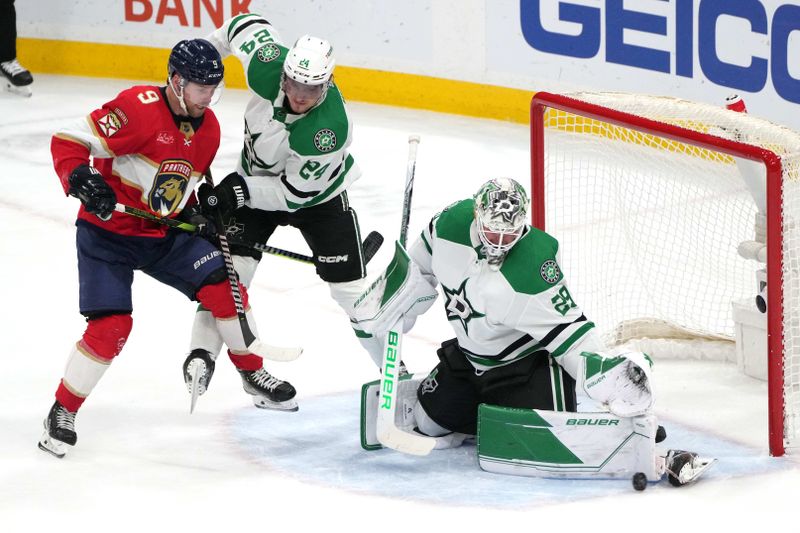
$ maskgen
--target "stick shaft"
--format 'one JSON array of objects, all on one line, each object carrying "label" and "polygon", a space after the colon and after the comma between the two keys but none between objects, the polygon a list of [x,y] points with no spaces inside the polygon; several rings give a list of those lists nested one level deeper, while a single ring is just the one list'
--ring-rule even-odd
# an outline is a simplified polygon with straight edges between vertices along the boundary
[{"label": "stick shaft", "polygon": [[408,159],[406,171],[406,176],[401,224],[399,243],[405,248],[407,241],[407,234],[410,221],[411,205],[415,173],[417,148],[420,140],[419,136],[411,135],[408,140],[409,146]]}]

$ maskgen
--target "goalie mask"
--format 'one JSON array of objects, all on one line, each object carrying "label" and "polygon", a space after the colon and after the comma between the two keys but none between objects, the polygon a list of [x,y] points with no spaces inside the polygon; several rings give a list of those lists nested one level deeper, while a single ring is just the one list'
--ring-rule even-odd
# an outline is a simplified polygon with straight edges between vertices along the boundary
[{"label": "goalie mask", "polygon": [[523,235],[527,226],[527,217],[529,202],[527,195],[523,187],[513,179],[507,178],[497,178],[484,183],[474,197],[476,223],[478,234],[491,266],[498,268],[509,251]]}]

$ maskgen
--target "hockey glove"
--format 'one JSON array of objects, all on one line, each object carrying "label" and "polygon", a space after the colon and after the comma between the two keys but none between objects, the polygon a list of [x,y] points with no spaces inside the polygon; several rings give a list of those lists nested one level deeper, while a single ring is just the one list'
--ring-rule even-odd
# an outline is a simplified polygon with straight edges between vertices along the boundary
[{"label": "hockey glove", "polygon": [[117,200],[113,189],[107,184],[98,170],[87,164],[82,164],[74,169],[69,178],[69,194],[79,199],[88,213],[94,214],[104,221],[109,220],[115,208]]},{"label": "hockey glove", "polygon": [[216,225],[213,220],[206,215],[200,205],[196,204],[184,209],[177,218],[182,221],[192,224],[196,227],[195,233],[200,236],[215,243],[218,230]]},{"label": "hockey glove", "polygon": [[248,188],[243,177],[234,172],[224,178],[217,186],[212,188],[201,186],[198,191],[199,200],[204,209],[224,215],[229,213],[243,206],[250,197]]},{"label": "hockey glove", "polygon": [[653,407],[654,399],[650,380],[651,362],[646,354],[622,349],[606,353],[581,352],[581,356],[585,359],[584,373],[578,381],[579,388],[583,388],[588,397],[604,405],[612,413],[621,417],[639,416],[647,413]]}]

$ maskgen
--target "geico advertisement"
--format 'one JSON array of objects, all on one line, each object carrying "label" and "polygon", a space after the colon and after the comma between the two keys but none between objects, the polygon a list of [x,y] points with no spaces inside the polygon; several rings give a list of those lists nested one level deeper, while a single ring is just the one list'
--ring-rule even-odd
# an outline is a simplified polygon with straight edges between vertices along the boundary
[{"label": "geico advertisement", "polygon": [[489,66],[506,73],[541,80],[545,85],[664,94],[718,103],[727,93],[736,92],[759,104],[750,110],[800,129],[799,109],[795,104],[800,103],[800,4],[775,0],[522,0],[513,2],[519,28],[517,32],[508,33],[508,13],[493,13],[487,2]]}]

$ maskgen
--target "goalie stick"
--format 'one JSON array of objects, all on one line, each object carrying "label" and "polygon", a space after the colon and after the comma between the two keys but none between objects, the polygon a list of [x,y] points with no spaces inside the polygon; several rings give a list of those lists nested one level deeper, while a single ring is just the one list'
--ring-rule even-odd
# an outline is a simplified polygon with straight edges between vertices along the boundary
[{"label": "goalie stick", "polygon": [[[195,232],[197,228],[192,224],[169,218],[161,217],[140,209],[117,203],[115,209],[116,211],[148,220],[177,229],[189,232]],[[262,252],[294,260],[307,264],[313,264],[313,257],[259,243],[254,243],[228,238],[229,244],[244,246]],[[384,239],[382,235],[376,231],[371,231],[361,244],[364,252],[365,264],[370,261],[382,246]]]},{"label": "goalie stick", "polygon": [[[404,453],[423,456],[429,454],[437,442],[434,438],[407,432],[397,427],[395,423],[395,415],[397,408],[397,394],[403,331],[403,321],[402,316],[387,333],[384,342],[381,371],[380,398],[377,416],[376,431],[378,441],[384,446]],[[410,217],[411,202],[415,172],[417,147],[420,141],[419,136],[413,135],[408,138],[409,148],[399,244],[405,248]]]}]

